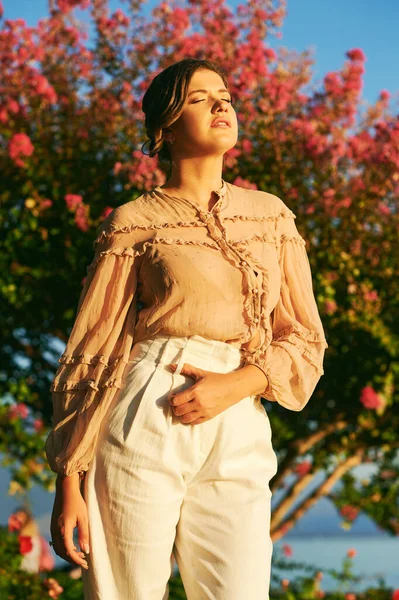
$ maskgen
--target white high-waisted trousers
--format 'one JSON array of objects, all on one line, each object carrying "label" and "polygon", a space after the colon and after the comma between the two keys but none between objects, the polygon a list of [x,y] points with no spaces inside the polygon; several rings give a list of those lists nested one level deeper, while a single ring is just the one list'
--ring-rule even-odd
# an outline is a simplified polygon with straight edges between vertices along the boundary
[{"label": "white high-waisted trousers", "polygon": [[[84,482],[84,494],[88,509],[90,538],[89,571],[83,570],[84,600],[167,600],[169,596],[168,581],[172,573],[172,551],[176,560],[188,600],[268,600],[273,546],[270,535],[271,479],[277,471],[277,458],[272,447],[269,418],[263,406],[255,404],[255,396],[248,396],[208,421],[194,425],[181,423],[169,403],[169,393],[181,391],[195,384],[195,380],[179,372],[184,362],[212,372],[226,373],[243,367],[241,350],[224,342],[204,338],[198,335],[182,337],[162,335],[135,344],[123,377],[124,382],[104,419],[95,453]],[[168,369],[168,363],[179,363],[175,373]]]}]

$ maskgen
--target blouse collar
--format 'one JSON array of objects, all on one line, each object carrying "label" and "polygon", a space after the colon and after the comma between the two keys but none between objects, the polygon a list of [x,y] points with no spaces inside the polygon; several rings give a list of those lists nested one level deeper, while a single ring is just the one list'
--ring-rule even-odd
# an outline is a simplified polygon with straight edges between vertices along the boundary
[{"label": "blouse collar", "polygon": [[222,178],[222,183],[221,187],[213,191],[218,195],[218,199],[210,211],[205,209],[189,198],[185,198],[181,196],[175,196],[171,195],[164,191],[159,185],[154,188],[155,191],[159,192],[169,198],[181,200],[188,202],[191,205],[201,214],[205,214],[216,211],[218,212],[221,210],[225,200],[227,192],[227,184]]}]

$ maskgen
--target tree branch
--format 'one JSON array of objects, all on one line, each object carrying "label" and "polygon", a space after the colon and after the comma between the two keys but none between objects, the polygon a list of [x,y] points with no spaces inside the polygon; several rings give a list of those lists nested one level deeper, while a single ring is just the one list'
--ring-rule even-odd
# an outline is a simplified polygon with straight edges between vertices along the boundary
[{"label": "tree branch", "polygon": [[281,485],[283,481],[292,471],[292,465],[294,460],[299,456],[306,454],[313,447],[332,433],[342,430],[348,425],[348,422],[344,420],[338,420],[324,426],[314,433],[305,438],[295,440],[290,444],[286,455],[279,466],[279,469],[270,486],[272,493]]},{"label": "tree branch", "polygon": [[[318,488],[314,491],[297,506],[293,514],[288,517],[285,521],[280,522],[282,510],[280,505],[278,514],[280,518],[275,518],[275,512],[273,511],[271,522],[271,535],[273,542],[277,541],[291,529],[302,516],[315,504],[324,496],[328,494],[332,488],[343,476],[346,472],[362,463],[363,458],[366,450],[365,446],[356,450],[354,455],[347,458],[339,463],[335,469]],[[299,486],[300,490],[304,486]]]}]

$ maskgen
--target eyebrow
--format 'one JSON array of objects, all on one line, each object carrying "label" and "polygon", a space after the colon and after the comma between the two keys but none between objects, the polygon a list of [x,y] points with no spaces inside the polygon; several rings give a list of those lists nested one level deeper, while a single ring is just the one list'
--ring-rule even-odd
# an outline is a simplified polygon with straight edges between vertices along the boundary
[{"label": "eyebrow", "polygon": [[[190,96],[192,94],[199,92],[207,93],[209,91],[205,89],[199,89],[197,90],[192,91],[187,95]],[[230,94],[230,92],[225,88],[221,88],[223,89],[219,89],[218,92],[226,92]]]}]

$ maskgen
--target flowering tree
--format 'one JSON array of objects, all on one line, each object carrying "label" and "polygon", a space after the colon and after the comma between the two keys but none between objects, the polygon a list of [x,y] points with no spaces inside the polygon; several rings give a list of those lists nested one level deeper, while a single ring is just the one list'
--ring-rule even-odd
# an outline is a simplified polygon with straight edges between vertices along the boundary
[{"label": "flowering tree", "polygon": [[[326,74],[320,85],[311,84],[313,60],[307,51],[299,55],[282,47],[277,54],[266,41],[282,25],[286,7],[281,0],[252,0],[238,7],[235,15],[221,0],[191,0],[175,3],[161,1],[147,21],[141,14],[141,0],[126,0],[126,10],[110,13],[107,0],[61,0],[50,2],[49,16],[30,29],[23,20],[9,21],[3,15],[0,43],[2,74],[0,94],[0,191],[3,232],[1,260],[3,310],[1,314],[3,364],[1,373],[0,448],[13,470],[12,493],[36,481],[51,489],[54,476],[46,469],[43,442],[51,416],[49,385],[74,320],[77,300],[91,256],[96,227],[112,209],[165,182],[162,165],[140,152],[145,138],[140,98],[154,75],[168,65],[187,56],[213,59],[226,69],[240,125],[239,143],[224,156],[224,178],[240,186],[265,190],[280,196],[296,214],[298,228],[307,241],[316,296],[329,343],[324,373],[310,402],[302,412],[289,412],[275,403],[269,404],[274,446],[280,460],[280,470],[272,482],[272,490],[285,487],[272,516],[272,538],[277,541],[324,495],[331,499],[348,527],[362,510],[393,535],[399,533],[398,488],[398,409],[399,290],[398,263],[399,119],[389,112],[390,93],[383,90],[373,106],[360,106],[365,57],[361,49],[349,49],[342,70]],[[92,49],[72,9],[89,9],[95,36]],[[367,481],[357,482],[351,473],[354,466],[374,461],[378,472]],[[319,471],[325,472],[325,481],[314,489],[314,478]],[[293,485],[286,486],[287,475],[295,474]],[[308,492],[298,504],[298,496]]]}]

